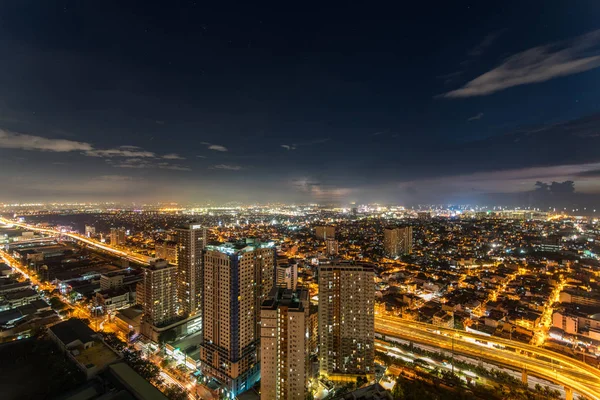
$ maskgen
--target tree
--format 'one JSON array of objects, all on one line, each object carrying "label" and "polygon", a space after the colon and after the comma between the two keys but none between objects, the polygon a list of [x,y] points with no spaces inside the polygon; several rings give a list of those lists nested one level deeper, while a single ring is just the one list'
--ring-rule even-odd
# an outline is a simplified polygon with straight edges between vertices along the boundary
[{"label": "tree", "polygon": [[164,332],[160,333],[158,339],[160,344],[169,343],[175,341],[175,340],[177,336],[175,330],[171,329]]},{"label": "tree", "polygon": [[140,353],[142,352],[128,348],[124,353],[124,359],[127,364],[145,379],[152,382],[158,380],[160,372],[160,368],[151,362],[142,358]]},{"label": "tree", "polygon": [[188,393],[184,389],[177,385],[171,384],[165,388],[163,392],[165,396],[171,400],[188,400]]}]

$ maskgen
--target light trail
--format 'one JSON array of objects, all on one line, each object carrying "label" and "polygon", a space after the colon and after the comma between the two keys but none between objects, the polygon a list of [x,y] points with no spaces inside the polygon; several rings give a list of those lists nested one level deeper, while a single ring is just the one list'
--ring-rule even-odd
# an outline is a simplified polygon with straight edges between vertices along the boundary
[{"label": "light trail", "polygon": [[[455,352],[473,356],[492,364],[526,370],[528,374],[556,383],[571,389],[592,399],[600,400],[600,371],[579,361],[545,349],[501,338],[479,335],[457,330],[439,327],[413,321],[407,321],[400,318],[388,316],[382,317],[376,315],[375,328],[376,332],[387,336],[396,337],[442,349],[446,352],[451,351],[454,342],[454,348]],[[484,347],[475,342],[475,339],[493,345],[506,347],[503,349],[492,347]]]},{"label": "light trail", "polygon": [[72,233],[62,232],[52,229],[38,227],[9,220],[5,218],[0,218],[0,221],[8,225],[12,225],[34,231],[56,235],[64,235],[76,240],[108,252],[127,258],[128,260],[147,265],[152,258],[147,256],[143,256],[135,253],[116,249],[112,247],[78,234]]}]

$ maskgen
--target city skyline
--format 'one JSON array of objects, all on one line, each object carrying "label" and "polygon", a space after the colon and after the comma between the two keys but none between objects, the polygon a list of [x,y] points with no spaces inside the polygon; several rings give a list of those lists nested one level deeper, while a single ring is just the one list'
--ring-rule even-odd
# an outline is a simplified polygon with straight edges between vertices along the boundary
[{"label": "city skyline", "polygon": [[280,9],[226,8],[188,3],[171,9],[155,2],[105,3],[101,6],[66,2],[62,5],[26,1],[0,6],[5,21],[0,31],[6,39],[0,45],[6,58],[0,70],[0,81],[5,89],[0,99],[0,178],[4,181],[0,202],[70,201],[203,202],[373,203],[403,204],[442,203],[593,207],[600,200],[599,105],[596,95],[599,79],[600,7],[592,2],[546,4],[542,13],[537,5],[512,2],[477,4],[462,2],[438,5],[436,14],[423,4],[366,9],[360,8]]}]

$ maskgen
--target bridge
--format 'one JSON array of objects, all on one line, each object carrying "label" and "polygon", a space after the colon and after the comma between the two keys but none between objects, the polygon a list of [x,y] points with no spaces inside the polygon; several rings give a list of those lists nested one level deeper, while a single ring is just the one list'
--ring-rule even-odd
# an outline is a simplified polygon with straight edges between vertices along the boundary
[{"label": "bridge", "polygon": [[523,371],[523,379],[525,383],[529,374],[555,383],[564,386],[567,396],[567,400],[572,400],[573,391],[581,394],[590,399],[600,400],[600,370],[589,365],[564,355],[542,348],[506,339],[435,326],[419,322],[405,320],[397,317],[376,315],[375,320],[375,332],[388,337],[397,338],[438,348],[474,357],[493,365],[504,366]]}]

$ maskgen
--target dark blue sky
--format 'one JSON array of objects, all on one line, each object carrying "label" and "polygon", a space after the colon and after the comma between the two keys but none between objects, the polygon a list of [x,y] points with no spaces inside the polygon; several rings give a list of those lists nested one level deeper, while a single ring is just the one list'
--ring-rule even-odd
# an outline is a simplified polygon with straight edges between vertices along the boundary
[{"label": "dark blue sky", "polygon": [[533,191],[535,182],[574,180],[576,191],[591,196],[600,192],[600,97],[600,4],[595,0],[530,2],[516,1],[390,2],[390,6],[340,3],[335,5],[297,3],[266,6],[214,2],[112,1],[22,1],[0,3],[0,178],[4,183],[0,201],[112,200],[209,202],[236,201],[389,202],[411,204],[420,202],[477,201],[505,198],[504,193]]}]

